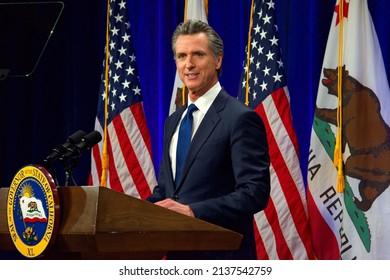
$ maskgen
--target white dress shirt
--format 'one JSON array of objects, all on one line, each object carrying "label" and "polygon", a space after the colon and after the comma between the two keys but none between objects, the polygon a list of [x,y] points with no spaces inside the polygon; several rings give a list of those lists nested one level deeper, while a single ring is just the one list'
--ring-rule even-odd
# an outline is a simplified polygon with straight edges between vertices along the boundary
[{"label": "white dress shirt", "polygon": [[[222,88],[218,81],[212,88],[203,95],[197,99],[194,103],[199,110],[193,111],[193,117],[192,134],[191,139],[192,139],[200,125],[205,115],[213,102]],[[175,131],[171,140],[169,152],[171,163],[173,178],[175,178],[176,170],[176,154],[178,138],[178,133],[181,122],[180,121]],[[187,108],[182,114],[181,119],[183,119],[187,112]],[[192,104],[191,100],[187,96],[188,100],[187,102],[188,106]]]}]

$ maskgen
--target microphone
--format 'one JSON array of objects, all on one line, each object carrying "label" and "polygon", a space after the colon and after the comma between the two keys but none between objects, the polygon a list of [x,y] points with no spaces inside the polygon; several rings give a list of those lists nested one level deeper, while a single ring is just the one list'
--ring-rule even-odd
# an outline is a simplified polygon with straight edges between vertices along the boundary
[{"label": "microphone", "polygon": [[45,164],[49,164],[66,153],[68,149],[75,145],[79,143],[86,134],[83,130],[79,130],[67,138],[66,142],[61,145],[56,146],[58,147],[53,148],[52,153],[44,159]]},{"label": "microphone", "polygon": [[102,140],[102,138],[101,134],[97,131],[92,131],[92,132],[84,136],[81,140],[77,145],[70,146],[65,153],[61,156],[60,160],[63,161],[68,159],[71,158],[79,157],[84,150],[91,148]]}]

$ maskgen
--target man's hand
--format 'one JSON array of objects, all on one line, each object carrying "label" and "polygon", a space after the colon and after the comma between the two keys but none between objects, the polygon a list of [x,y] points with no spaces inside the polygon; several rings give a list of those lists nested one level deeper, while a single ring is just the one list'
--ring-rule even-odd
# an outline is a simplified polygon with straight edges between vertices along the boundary
[{"label": "man's hand", "polygon": [[182,204],[175,201],[171,199],[168,198],[161,201],[155,203],[155,204],[160,206],[171,210],[188,216],[193,217],[194,217],[194,214],[191,208],[187,205]]}]

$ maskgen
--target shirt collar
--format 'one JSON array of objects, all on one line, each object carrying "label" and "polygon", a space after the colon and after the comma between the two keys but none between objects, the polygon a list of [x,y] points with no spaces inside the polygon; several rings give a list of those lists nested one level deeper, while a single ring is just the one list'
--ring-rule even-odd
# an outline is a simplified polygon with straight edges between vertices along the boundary
[{"label": "shirt collar", "polygon": [[[206,114],[206,113],[222,88],[219,82],[219,80],[217,83],[204,94],[195,101],[194,104],[197,106],[198,110],[204,114]],[[192,103],[188,97],[188,106],[193,103],[193,101]]]}]

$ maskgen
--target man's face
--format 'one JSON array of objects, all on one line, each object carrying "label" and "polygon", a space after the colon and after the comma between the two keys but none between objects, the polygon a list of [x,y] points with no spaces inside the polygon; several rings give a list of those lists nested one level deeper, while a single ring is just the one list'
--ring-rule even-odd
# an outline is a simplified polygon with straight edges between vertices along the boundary
[{"label": "man's face", "polygon": [[188,89],[190,94],[195,94],[196,96],[200,96],[207,92],[218,80],[217,69],[221,68],[222,58],[222,52],[216,59],[213,55],[208,46],[208,39],[206,35],[202,33],[191,35],[180,35],[176,42],[176,55],[175,57],[177,69],[180,77],[182,81]]}]

